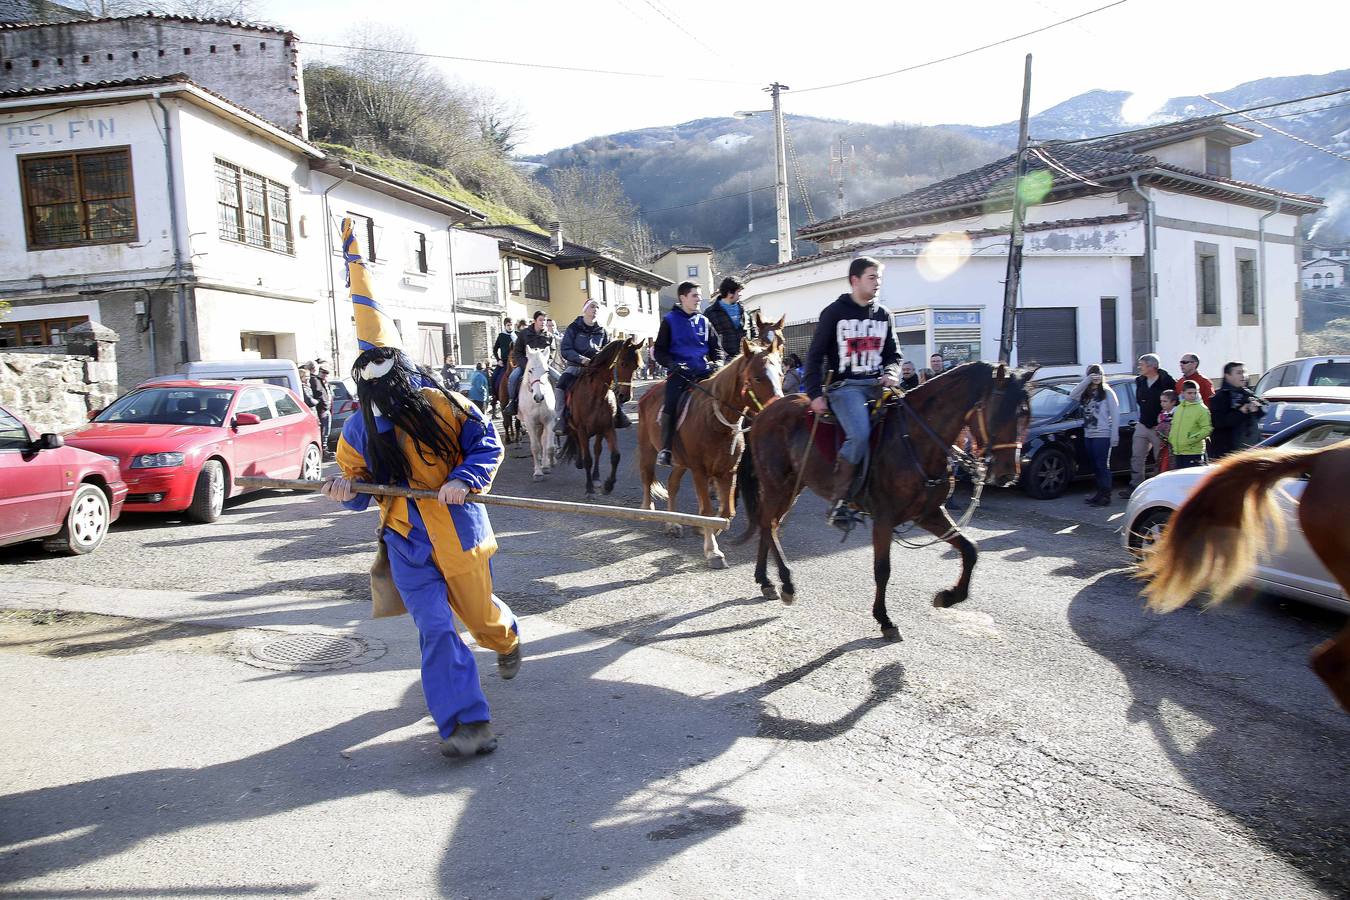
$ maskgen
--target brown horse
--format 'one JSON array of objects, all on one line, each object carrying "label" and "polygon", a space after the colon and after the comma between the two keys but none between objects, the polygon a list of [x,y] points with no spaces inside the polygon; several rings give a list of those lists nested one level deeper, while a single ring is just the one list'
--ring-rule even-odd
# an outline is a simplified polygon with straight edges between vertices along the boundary
[{"label": "brown horse", "polygon": [[560,458],[575,460],[577,467],[585,470],[587,494],[595,494],[595,481],[599,479],[601,443],[608,442],[611,470],[602,488],[606,495],[612,492],[620,459],[614,422],[618,409],[631,398],[632,384],[635,371],[641,366],[640,344],[631,338],[611,340],[582,370],[570,390],[568,432]]},{"label": "brown horse", "polygon": [[[1350,440],[1313,449],[1256,448],[1224,458],[1175,512],[1161,540],[1150,551],[1140,570],[1149,583],[1145,590],[1150,608],[1165,612],[1184,606],[1197,592],[1210,592],[1215,603],[1221,602],[1251,574],[1272,526],[1279,542],[1281,519],[1269,492],[1283,478],[1308,477],[1298,508],[1299,523],[1310,548],[1350,597],[1350,532],[1345,513],[1350,507]],[[1338,635],[1313,649],[1310,659],[1311,668],[1326,683],[1342,707],[1350,713],[1350,628],[1349,624]]]},{"label": "brown horse", "polygon": [[517,366],[517,361],[514,345],[508,359],[508,365],[502,375],[496,393],[498,407],[502,415],[502,441],[504,445],[517,442],[523,436],[523,429],[517,419],[505,412],[510,400],[509,382],[511,374]]},{"label": "brown horse", "polygon": [[[1026,386],[1035,370],[1018,371],[982,362],[964,364],[900,396],[899,402],[883,407],[874,430],[870,469],[863,491],[863,505],[872,517],[875,593],[872,613],[887,640],[900,640],[899,630],[888,617],[885,598],[890,572],[890,549],[895,528],[910,520],[960,551],[963,566],[957,584],[936,594],[934,606],[945,607],[966,600],[978,548],[959,531],[943,506],[955,481],[951,465],[961,457],[951,444],[968,427],[987,482],[1005,486],[1016,482],[1020,465],[1020,436],[1030,417]],[[746,530],[735,542],[744,543],[757,532],[759,541],[755,578],[766,598],[780,596],[767,574],[767,552],[774,552],[785,604],[795,601],[796,589],[781,546],[779,527],[804,486],[828,500],[835,480],[834,465],[813,442],[808,399],[796,394],[770,406],[754,421],[739,475],[749,518]]]},{"label": "brown horse", "polygon": [[[713,506],[708,489],[715,484],[722,518],[734,516],[736,475],[744,443],[743,434],[744,424],[782,395],[782,341],[776,335],[770,344],[742,340],[741,353],[711,377],[691,387],[683,421],[679,423],[673,444],[673,469],[664,490],[655,478],[655,457],[661,446],[660,412],[664,394],[664,381],[651,386],[639,402],[639,470],[643,487],[642,509],[654,509],[653,496],[666,495],[669,509],[674,510],[680,483],[686,470],[692,475],[701,515],[713,516]],[[713,531],[704,528],[704,556],[712,567],[723,568],[727,564]],[[667,526],[667,530],[679,537],[681,526]]]}]

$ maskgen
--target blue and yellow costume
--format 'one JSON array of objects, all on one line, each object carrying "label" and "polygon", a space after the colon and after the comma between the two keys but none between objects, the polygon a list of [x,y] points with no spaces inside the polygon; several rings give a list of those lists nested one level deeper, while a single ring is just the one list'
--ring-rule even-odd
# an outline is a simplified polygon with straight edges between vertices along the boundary
[{"label": "blue and yellow costume", "polygon": [[[490,716],[473,655],[456,630],[452,610],[480,645],[503,655],[515,651],[519,644],[517,621],[508,606],[492,594],[491,557],[498,547],[486,510],[481,504],[448,505],[437,500],[378,496],[379,538],[384,544],[394,585],[420,633],[422,683],[427,704],[442,738],[448,738],[458,724],[488,721]],[[462,481],[472,493],[489,491],[504,451],[491,423],[468,400],[455,394],[453,400],[428,381],[420,390],[435,412],[437,424],[460,452],[451,458],[416,448],[414,440],[373,409],[374,426],[381,433],[396,431],[397,444],[408,464],[409,478],[391,481],[401,486],[436,491],[452,479]],[[398,346],[392,322],[370,297],[368,281],[348,225],[344,221],[344,245],[357,322],[358,341],[363,348]],[[367,463],[368,427],[364,414],[347,419],[337,449],[337,461],[345,478],[364,482],[379,481]],[[356,511],[367,509],[372,496],[360,493],[342,505]]]}]

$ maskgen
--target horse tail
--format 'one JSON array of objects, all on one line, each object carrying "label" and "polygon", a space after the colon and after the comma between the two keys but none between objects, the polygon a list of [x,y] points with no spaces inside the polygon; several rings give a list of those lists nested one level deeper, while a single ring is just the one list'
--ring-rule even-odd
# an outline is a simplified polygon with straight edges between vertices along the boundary
[{"label": "horse tail", "polygon": [[559,457],[562,462],[575,462],[578,457],[579,449],[575,434],[569,429],[563,446],[559,452]]},{"label": "horse tail", "polygon": [[729,542],[734,546],[741,546],[748,542],[759,530],[759,483],[750,442],[746,440],[739,463],[737,478],[737,494],[744,503],[747,516],[745,530]]},{"label": "horse tail", "polygon": [[1325,449],[1269,449],[1242,452],[1221,461],[1171,518],[1162,538],[1141,566],[1141,576],[1150,582],[1144,591],[1150,608],[1163,613],[1181,607],[1200,591],[1209,591],[1217,604],[1247,579],[1261,552],[1268,528],[1272,528],[1277,546],[1283,541],[1283,522],[1268,491],[1279,479],[1301,475],[1310,469],[1316,456]]}]

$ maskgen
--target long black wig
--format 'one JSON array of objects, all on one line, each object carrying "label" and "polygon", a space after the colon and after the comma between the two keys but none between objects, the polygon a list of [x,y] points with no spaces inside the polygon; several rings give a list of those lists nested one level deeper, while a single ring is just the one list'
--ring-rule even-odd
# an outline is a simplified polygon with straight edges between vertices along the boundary
[{"label": "long black wig", "polygon": [[[424,463],[431,463],[437,458],[450,461],[461,453],[449,430],[452,425],[435,408],[422,389],[431,388],[440,391],[452,405],[468,415],[468,410],[428,370],[419,367],[398,348],[377,347],[362,352],[353,363],[352,374],[367,434],[366,447],[361,449],[373,478],[380,483],[410,480],[411,468],[398,444],[396,431],[402,431],[413,439],[416,452]],[[393,360],[393,367],[385,374],[372,380],[362,376],[366,365]],[[375,421],[375,411],[394,424],[395,430],[379,433]]]}]

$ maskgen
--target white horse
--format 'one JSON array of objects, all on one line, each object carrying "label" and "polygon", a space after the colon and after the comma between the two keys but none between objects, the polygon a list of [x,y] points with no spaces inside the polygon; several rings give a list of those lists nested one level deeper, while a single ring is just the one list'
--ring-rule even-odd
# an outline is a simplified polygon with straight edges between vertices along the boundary
[{"label": "white horse", "polygon": [[549,473],[553,464],[554,444],[552,431],[556,415],[554,393],[550,380],[550,353],[544,349],[528,349],[526,365],[518,401],[518,417],[529,437],[534,467],[533,480],[540,481]]}]

